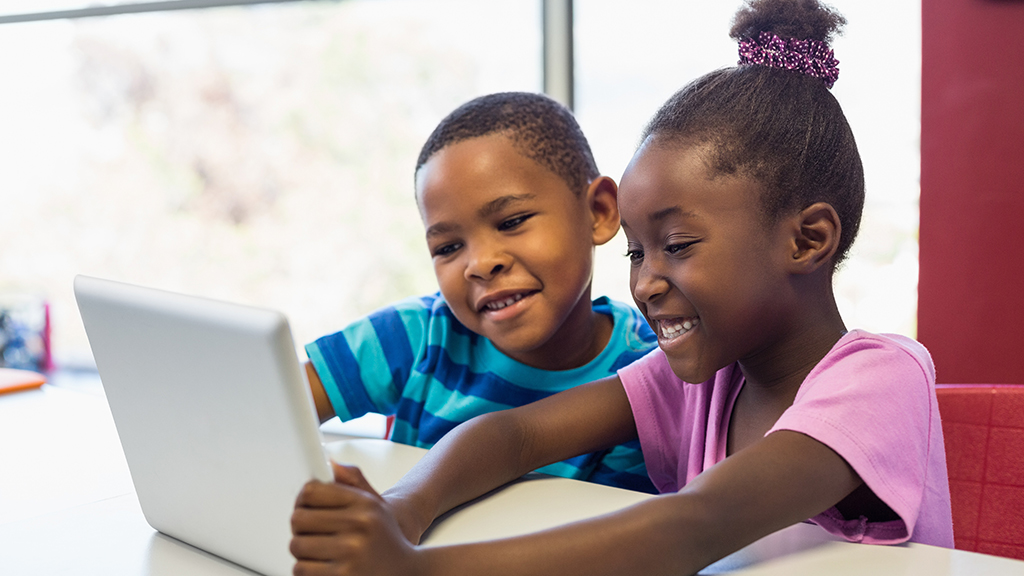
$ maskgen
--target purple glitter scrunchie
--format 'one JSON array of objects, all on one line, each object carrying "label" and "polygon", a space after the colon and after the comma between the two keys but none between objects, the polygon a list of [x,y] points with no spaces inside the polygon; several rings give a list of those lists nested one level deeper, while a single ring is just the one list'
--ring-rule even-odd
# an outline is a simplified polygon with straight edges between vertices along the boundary
[{"label": "purple glitter scrunchie", "polygon": [[758,65],[797,71],[810,76],[823,79],[828,88],[832,88],[839,75],[838,63],[832,51],[825,42],[813,40],[783,39],[772,33],[761,31],[757,40],[745,38],[739,42],[739,64]]}]

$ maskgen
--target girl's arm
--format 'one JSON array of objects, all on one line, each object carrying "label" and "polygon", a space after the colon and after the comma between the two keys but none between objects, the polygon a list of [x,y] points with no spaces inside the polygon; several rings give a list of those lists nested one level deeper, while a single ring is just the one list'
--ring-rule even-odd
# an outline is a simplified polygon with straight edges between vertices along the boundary
[{"label": "girl's arm", "polygon": [[622,574],[690,574],[770,533],[813,516],[835,504],[857,487],[861,481],[843,459],[823,444],[796,432],[778,431],[706,471],[678,493],[659,496],[615,513],[526,536],[482,543],[421,549],[423,574],[496,575],[555,574],[607,575]]},{"label": "girl's arm", "polygon": [[335,467],[336,483],[309,482],[299,495],[293,517],[293,552],[299,560],[296,572],[315,558],[330,559],[343,554],[341,541],[352,535],[351,518],[360,514],[372,524],[397,529],[415,544],[436,517],[453,508],[518,478],[539,467],[581,454],[609,447],[636,438],[636,430],[625,392],[617,376],[577,387],[519,408],[483,415],[460,425],[446,435],[397,483],[380,498],[353,467]]},{"label": "girl's arm", "polygon": [[451,432],[400,482],[386,493],[386,504],[360,477],[340,480],[355,485],[309,483],[300,495],[293,520],[292,552],[299,558],[295,574],[312,574],[345,568],[353,574],[527,574],[560,572],[566,574],[691,573],[767,534],[820,513],[841,500],[861,483],[843,459],[821,443],[796,432],[777,431],[705,472],[678,493],[656,497],[616,513],[525,536],[475,544],[417,549],[402,538],[402,532],[415,542],[436,516],[542,465],[634,438],[636,433],[626,396],[617,377],[574,389],[524,407],[475,419]]},{"label": "girl's arm", "polygon": [[636,438],[637,434],[627,397],[619,379],[615,376],[571,389],[522,407],[483,415],[460,425],[444,436],[411,471],[384,494],[411,541],[416,543],[435,518],[457,506],[518,478],[537,468],[582,454],[607,448]]}]

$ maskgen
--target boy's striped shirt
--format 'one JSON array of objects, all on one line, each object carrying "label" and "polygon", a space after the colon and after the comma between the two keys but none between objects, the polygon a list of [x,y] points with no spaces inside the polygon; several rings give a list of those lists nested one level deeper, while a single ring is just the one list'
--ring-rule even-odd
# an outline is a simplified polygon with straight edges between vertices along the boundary
[{"label": "boy's striped shirt", "polygon": [[[531,367],[507,357],[487,339],[465,328],[454,316],[441,296],[437,295],[406,299],[361,319],[342,330],[307,345],[306,350],[338,416],[344,421],[371,412],[396,415],[391,440],[428,449],[456,425],[480,414],[520,406],[574,386],[616,374],[617,370],[641,357],[656,346],[656,337],[636,309],[603,297],[593,301],[593,310],[613,317],[613,332],[603,352],[583,367],[562,371],[547,371]],[[541,468],[541,472],[649,492],[655,491],[646,474],[638,441],[633,441],[602,452],[584,455]]]}]

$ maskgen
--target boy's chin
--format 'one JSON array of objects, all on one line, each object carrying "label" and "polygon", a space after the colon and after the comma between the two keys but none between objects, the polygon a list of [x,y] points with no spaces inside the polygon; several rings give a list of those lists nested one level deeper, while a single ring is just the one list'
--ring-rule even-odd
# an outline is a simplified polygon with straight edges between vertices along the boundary
[{"label": "boy's chin", "polygon": [[509,356],[515,357],[532,353],[543,347],[543,342],[539,342],[540,339],[534,338],[515,338],[503,337],[500,335],[494,337],[485,335],[498,350]]},{"label": "boy's chin", "polygon": [[526,364],[531,365],[541,358],[548,360],[559,355],[557,351],[545,350],[546,346],[551,344],[552,339],[536,334],[523,335],[519,334],[513,336],[505,335],[492,336],[484,334],[496,348],[507,356]]}]

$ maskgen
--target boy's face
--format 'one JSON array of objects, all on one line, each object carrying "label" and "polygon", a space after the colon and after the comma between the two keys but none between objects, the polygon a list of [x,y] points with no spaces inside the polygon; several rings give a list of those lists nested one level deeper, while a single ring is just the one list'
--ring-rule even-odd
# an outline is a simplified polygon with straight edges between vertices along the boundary
[{"label": "boy's face", "polygon": [[786,317],[792,301],[786,266],[785,234],[781,226],[765,226],[760,215],[760,184],[748,178],[722,175],[710,179],[699,149],[666,147],[647,143],[641,148],[623,174],[619,195],[622,225],[627,237],[631,268],[630,286],[636,303],[651,324],[675,374],[685,381],[697,383],[710,379],[721,368],[738,360],[749,360],[768,351]]},{"label": "boy's face", "polygon": [[532,366],[544,364],[536,358],[551,358],[551,346],[571,348],[579,345],[580,330],[591,330],[590,290],[595,228],[585,194],[575,195],[561,178],[516,151],[508,139],[500,135],[488,135],[449,145],[433,156],[417,173],[417,198],[441,292],[458,320],[471,330],[490,339],[501,352]]}]

